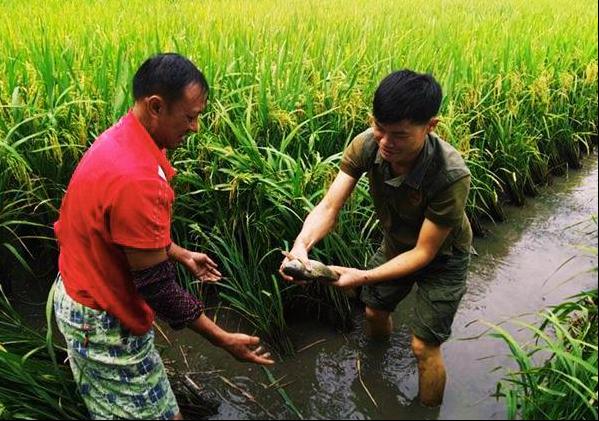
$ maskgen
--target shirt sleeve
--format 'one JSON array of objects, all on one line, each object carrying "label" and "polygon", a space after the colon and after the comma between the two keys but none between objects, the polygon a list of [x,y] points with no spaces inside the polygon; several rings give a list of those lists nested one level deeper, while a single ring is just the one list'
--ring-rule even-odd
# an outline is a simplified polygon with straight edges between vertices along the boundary
[{"label": "shirt sleeve", "polygon": [[367,137],[362,133],[354,138],[345,150],[340,164],[340,170],[353,177],[354,178],[359,179],[368,169],[365,157],[365,145]]},{"label": "shirt sleeve", "polygon": [[167,260],[149,268],[139,271],[132,272],[134,282],[138,291],[144,298],[148,304],[162,320],[166,321],[172,328],[177,330],[183,328],[200,317],[204,310],[204,304],[198,299],[183,288],[176,281],[176,271],[175,266],[171,261]]},{"label": "shirt sleeve", "polygon": [[129,181],[123,185],[114,197],[109,212],[109,231],[113,242],[122,246],[143,249],[153,249],[165,247],[171,243],[170,230],[171,212],[174,194],[170,186],[161,179],[140,179]]},{"label": "shirt sleeve", "polygon": [[436,194],[425,211],[425,217],[435,223],[441,225],[451,227],[460,227],[463,221],[466,202],[470,188],[470,176],[466,176],[458,180],[442,191]]}]

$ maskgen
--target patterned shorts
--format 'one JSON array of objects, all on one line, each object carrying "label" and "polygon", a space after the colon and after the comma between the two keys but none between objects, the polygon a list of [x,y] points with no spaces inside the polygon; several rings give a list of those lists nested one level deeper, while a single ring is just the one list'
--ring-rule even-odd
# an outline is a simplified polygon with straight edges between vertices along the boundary
[{"label": "patterned shorts", "polygon": [[92,419],[169,419],[178,414],[179,410],[176,400],[167,378],[164,366],[154,345],[154,333],[153,329],[143,336],[133,336],[130,332],[123,328],[117,319],[103,311],[94,310],[76,302],[66,293],[60,274],[55,284],[54,309],[58,326],[66,341],[70,364],[75,380]]}]

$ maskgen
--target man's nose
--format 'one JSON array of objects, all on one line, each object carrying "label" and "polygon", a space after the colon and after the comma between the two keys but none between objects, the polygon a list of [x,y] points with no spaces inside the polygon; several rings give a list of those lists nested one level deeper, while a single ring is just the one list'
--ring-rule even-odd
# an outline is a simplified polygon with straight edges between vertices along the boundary
[{"label": "man's nose", "polygon": [[380,138],[380,144],[384,146],[389,146],[390,144],[390,140],[388,135],[385,135]]}]

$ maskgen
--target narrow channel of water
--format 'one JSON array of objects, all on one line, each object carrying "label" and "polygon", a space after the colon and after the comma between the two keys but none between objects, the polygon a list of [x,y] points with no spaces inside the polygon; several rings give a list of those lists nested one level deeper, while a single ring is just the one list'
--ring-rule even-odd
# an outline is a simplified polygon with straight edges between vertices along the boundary
[{"label": "narrow channel of water", "polygon": [[[291,359],[277,363],[270,371],[283,384],[288,395],[305,418],[330,419],[505,419],[504,402],[491,397],[506,368],[514,366],[502,341],[485,336],[475,340],[464,340],[481,334],[486,328],[479,320],[500,323],[519,316],[530,321],[532,313],[588,288],[597,287],[597,273],[585,272],[597,264],[597,257],[586,255],[577,245],[597,246],[596,225],[589,218],[597,212],[597,154],[588,157],[582,170],[570,172],[567,178],[556,178],[553,184],[521,208],[508,209],[506,222],[492,227],[489,237],[474,240],[479,256],[474,258],[469,277],[469,289],[461,304],[453,326],[453,338],[443,346],[448,377],[444,404],[438,409],[423,408],[416,402],[417,386],[416,363],[409,348],[410,336],[404,322],[410,303],[410,296],[394,313],[395,330],[388,344],[373,344],[365,338],[362,328],[362,316],[358,315],[357,329],[345,335],[315,321],[307,321],[291,326],[293,340],[298,348],[321,341]],[[223,398],[219,411],[212,419],[298,418],[284,403],[260,367],[238,363],[226,354],[190,332],[167,333],[172,344],[163,355],[184,371],[223,370],[207,376],[206,385]],[[526,339],[525,332],[519,332],[516,326],[505,323],[505,327],[518,338]],[[255,402],[225,382],[231,382],[251,395]],[[360,382],[360,377],[376,402],[376,407]]]}]

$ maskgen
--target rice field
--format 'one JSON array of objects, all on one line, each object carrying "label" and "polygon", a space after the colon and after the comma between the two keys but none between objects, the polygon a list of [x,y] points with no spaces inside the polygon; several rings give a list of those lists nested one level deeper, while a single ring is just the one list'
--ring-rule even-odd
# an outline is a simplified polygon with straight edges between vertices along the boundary
[{"label": "rice field", "polygon": [[[57,263],[40,261],[40,251],[54,247],[51,228],[73,168],[94,139],[132,106],[130,82],[136,69],[150,54],[172,50],[190,57],[206,75],[211,87],[209,107],[201,119],[201,130],[170,156],[176,168],[173,238],[184,247],[204,250],[217,260],[226,279],[218,291],[221,299],[249,322],[281,354],[293,352],[286,334],[288,313],[295,300],[311,303],[323,314],[334,313],[344,325],[350,323],[351,304],[345,296],[318,285],[307,291],[283,284],[276,274],[283,250],[295,238],[308,211],[316,205],[337,172],[341,152],[352,137],[367,127],[372,95],[380,80],[392,70],[406,68],[433,73],[445,90],[439,133],[462,153],[474,176],[467,211],[476,231],[482,234],[482,219],[502,220],[504,202],[521,204],[551,177],[581,165],[581,156],[597,144],[598,3],[589,0],[487,1],[463,0],[397,1],[209,1],[105,0],[82,2],[71,0],[23,1],[0,1],[0,160],[0,279],[6,283],[19,272],[44,273],[50,284]],[[315,248],[314,259],[351,266],[363,266],[381,239],[364,179],[341,215],[336,231]],[[181,280],[196,294],[206,293],[181,271]]]}]

